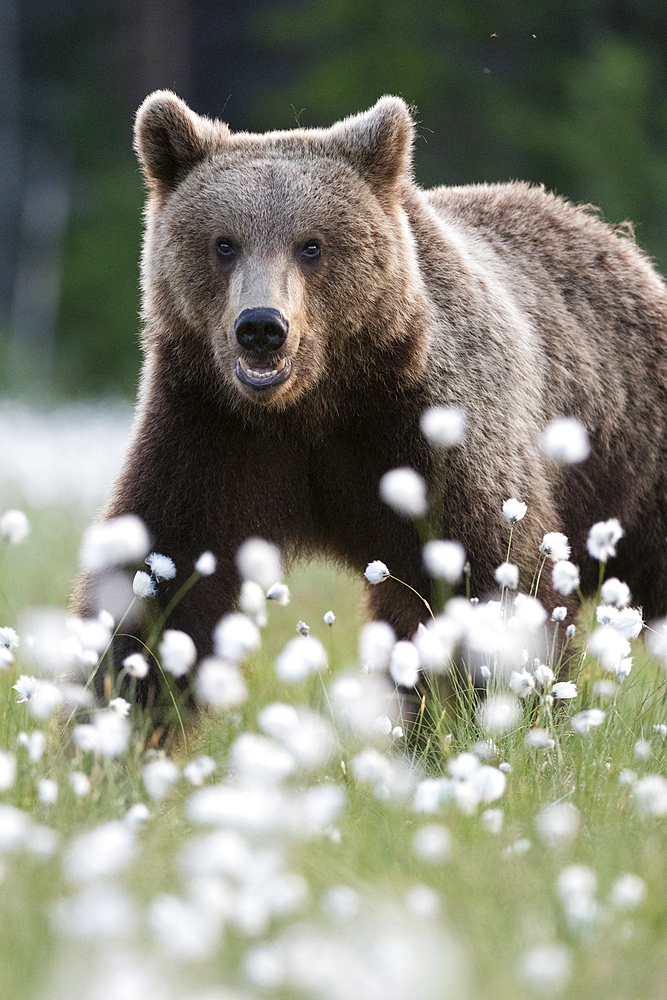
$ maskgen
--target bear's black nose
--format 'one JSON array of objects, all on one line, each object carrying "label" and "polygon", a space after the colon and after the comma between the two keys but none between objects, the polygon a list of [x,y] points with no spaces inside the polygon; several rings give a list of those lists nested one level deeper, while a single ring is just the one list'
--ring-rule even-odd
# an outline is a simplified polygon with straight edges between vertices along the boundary
[{"label": "bear's black nose", "polygon": [[269,307],[245,309],[241,312],[235,323],[235,331],[238,342],[244,350],[257,354],[274,352],[280,349],[285,342],[288,331],[288,322],[278,310]]}]

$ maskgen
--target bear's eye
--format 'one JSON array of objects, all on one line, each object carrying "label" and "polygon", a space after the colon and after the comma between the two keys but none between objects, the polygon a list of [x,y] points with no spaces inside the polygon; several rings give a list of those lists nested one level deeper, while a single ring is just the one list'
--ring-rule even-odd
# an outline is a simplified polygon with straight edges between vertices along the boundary
[{"label": "bear's eye", "polygon": [[229,240],[222,238],[216,240],[216,252],[219,258],[226,263],[228,263],[232,261],[236,255],[236,249],[232,243]]},{"label": "bear's eye", "polygon": [[313,262],[320,258],[321,254],[321,246],[318,240],[309,240],[303,247],[301,250],[301,257],[308,262]]}]

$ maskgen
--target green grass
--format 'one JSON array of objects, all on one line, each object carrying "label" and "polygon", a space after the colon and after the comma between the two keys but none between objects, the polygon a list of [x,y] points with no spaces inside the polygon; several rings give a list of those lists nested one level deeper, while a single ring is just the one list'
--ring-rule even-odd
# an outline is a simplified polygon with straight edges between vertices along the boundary
[{"label": "green grass", "polygon": [[[528,749],[523,738],[541,710],[536,695],[525,702],[523,719],[512,732],[494,737],[498,753],[487,763],[511,765],[502,798],[467,813],[448,801],[433,815],[413,811],[411,795],[387,799],[376,797],[370,784],[355,780],[353,761],[365,742],[337,725],[340,741],[328,764],[310,775],[299,773],[285,783],[296,794],[309,787],[345,789],[345,802],[329,833],[308,836],[272,830],[265,836],[241,835],[249,850],[247,906],[268,891],[260,875],[267,851],[281,858],[285,870],[305,878],[309,893],[294,912],[272,918],[253,933],[243,930],[224,899],[239,888],[233,877],[207,875],[207,893],[219,895],[224,931],[202,957],[184,959],[159,942],[148,915],[160,894],[193,899],[179,859],[185,845],[213,830],[188,820],[188,803],[196,790],[181,777],[162,801],[151,801],[142,783],[143,744],[135,737],[123,759],[107,760],[75,747],[61,715],[38,721],[16,702],[12,686],[20,673],[32,673],[21,644],[15,665],[0,675],[0,749],[17,755],[17,782],[0,795],[0,846],[3,841],[2,804],[14,806],[57,834],[57,847],[44,857],[28,849],[0,850],[0,996],[18,1000],[161,998],[352,998],[375,1000],[375,984],[389,998],[497,1000],[543,995],[520,974],[525,954],[538,945],[559,943],[567,949],[572,973],[551,995],[596,1000],[642,1000],[667,997],[667,818],[637,814],[632,786],[619,783],[619,773],[631,767],[638,775],[666,773],[665,741],[652,727],[667,721],[664,670],[646,655],[641,639],[633,643],[634,665],[615,699],[602,702],[593,693],[592,680],[603,675],[591,660],[577,661],[579,697],[554,710],[554,730],[561,752]],[[261,650],[243,667],[249,694],[245,705],[226,713],[204,712],[173,745],[172,756],[180,768],[200,754],[212,755],[218,766],[208,785],[226,781],[229,748],[242,732],[257,732],[257,712],[273,701],[309,706],[330,719],[325,690],[347,672],[359,676],[356,635],[363,620],[362,583],[327,564],[296,567],[290,579],[291,604],[270,607]],[[132,860],[101,881],[124,889],[134,909],[134,923],[111,933],[72,938],[53,923],[58,902],[76,899],[86,885],[67,880],[62,864],[75,837],[120,817],[136,802],[147,802],[152,817],[141,828]],[[81,517],[73,510],[30,511],[32,533],[24,543],[6,550],[0,569],[0,584],[12,607],[0,610],[0,625],[17,625],[25,608],[46,605],[65,607],[75,572]],[[304,926],[336,942],[340,981],[316,980],[312,955],[307,976],[271,987],[251,983],[243,970],[253,950],[277,942],[289,950],[290,934],[304,935]],[[452,697],[426,760],[410,739],[377,745],[395,770],[410,772],[413,782],[445,774],[449,760],[485,737],[463,702]],[[302,618],[328,650],[329,672],[290,686],[276,678],[273,663]],[[571,864],[587,865],[597,876],[598,918],[578,927],[569,919],[555,889],[558,873]],[[577,834],[556,848],[542,842],[534,821],[541,810],[557,800],[574,804],[581,815]],[[448,855],[434,862],[422,859],[412,848],[416,832],[432,822],[446,827],[451,837]],[[630,871],[645,881],[647,897],[635,910],[621,911],[608,904],[611,888],[619,876]],[[322,914],[323,894],[341,884],[359,893],[359,916],[335,919]],[[440,913],[421,918],[406,907],[405,895],[418,884],[438,893]],[[585,736],[574,733],[570,718],[585,706],[606,710],[605,723]],[[43,729],[48,739],[44,756],[34,764],[17,744],[18,732]],[[84,770],[91,777],[91,794],[78,800],[67,783],[72,770]],[[58,781],[59,798],[52,806],[38,801],[37,782],[45,777]],[[488,833],[480,819],[486,808],[502,808],[505,818],[500,833]],[[359,986],[352,964],[370,962],[366,989]],[[408,973],[382,976],[376,971],[396,960]],[[507,849],[525,838],[531,845],[525,853],[508,854]],[[647,760],[634,753],[639,738],[650,742]],[[338,617],[331,628],[322,619],[330,608]],[[439,704],[429,708],[433,718],[443,714]],[[419,746],[430,734],[425,720]]]}]

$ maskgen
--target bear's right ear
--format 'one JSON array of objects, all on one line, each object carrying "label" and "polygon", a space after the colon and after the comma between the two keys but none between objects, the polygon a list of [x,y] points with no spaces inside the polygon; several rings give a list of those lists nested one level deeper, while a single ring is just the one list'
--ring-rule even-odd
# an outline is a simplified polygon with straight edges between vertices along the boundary
[{"label": "bear's right ear", "polygon": [[171,191],[187,173],[220,145],[230,133],[226,124],[196,115],[183,101],[170,91],[162,90],[153,93],[147,97],[137,112],[134,131],[134,148],[149,187],[158,194],[164,195]]}]

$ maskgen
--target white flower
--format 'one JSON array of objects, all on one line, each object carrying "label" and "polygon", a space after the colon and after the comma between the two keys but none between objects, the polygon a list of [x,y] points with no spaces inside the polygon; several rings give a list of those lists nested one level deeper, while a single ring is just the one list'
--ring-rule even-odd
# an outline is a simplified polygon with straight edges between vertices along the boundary
[{"label": "white flower", "polygon": [[192,784],[196,786],[201,786],[207,778],[215,771],[217,766],[214,759],[207,755],[203,755],[196,758],[185,766],[183,773],[184,777]]},{"label": "white flower", "polygon": [[645,901],[647,894],[647,885],[638,875],[631,873],[627,873],[619,877],[613,884],[610,895],[610,900],[613,906],[619,909],[631,910],[637,908]]},{"label": "white flower", "polygon": [[77,837],[70,845],[64,857],[63,866],[66,877],[73,881],[87,881],[115,874],[123,869],[133,857],[135,846],[135,836],[132,830],[119,819],[104,823]]},{"label": "white flower", "polygon": [[130,735],[130,728],[128,720],[123,718],[111,710],[104,710],[96,713],[92,723],[79,725],[74,728],[71,739],[85,752],[100,752],[103,756],[116,757],[122,755],[126,750]]},{"label": "white flower", "polygon": [[130,703],[120,696],[110,700],[109,708],[117,713],[122,718],[127,718],[131,707]]},{"label": "white flower", "polygon": [[533,677],[534,676],[536,684],[546,690],[550,689],[554,681],[554,673],[552,669],[546,665],[539,663],[535,666]]},{"label": "white flower", "polygon": [[359,661],[365,669],[382,671],[388,669],[391,653],[396,641],[395,633],[388,623],[380,621],[366,623],[361,629],[359,635]]},{"label": "white flower", "polygon": [[280,606],[285,606],[290,603],[290,595],[288,585],[281,583],[275,583],[266,591],[266,598],[273,601]]},{"label": "white flower", "polygon": [[567,625],[566,634],[567,639],[570,639],[574,637],[576,630],[576,626],[573,624]]},{"label": "white flower", "polygon": [[84,772],[78,771],[73,771],[69,776],[69,784],[77,798],[81,798],[87,796],[91,789],[91,783],[89,778]]},{"label": "white flower", "polygon": [[450,584],[455,584],[460,580],[466,560],[466,554],[464,548],[457,541],[441,540],[431,540],[423,546],[423,558],[424,564],[430,576],[436,579],[443,579]]},{"label": "white flower", "polygon": [[554,563],[561,561],[568,560],[570,555],[570,547],[566,535],[560,532],[550,532],[545,534],[539,548],[540,552],[550,557]]},{"label": "white flower", "polygon": [[417,649],[413,643],[408,641],[400,641],[395,644],[390,657],[390,675],[397,685],[408,687],[413,687],[417,684],[419,677],[420,656]]},{"label": "white flower", "polygon": [[266,603],[266,599],[264,591],[258,583],[250,580],[246,580],[242,584],[239,597],[239,604],[242,610],[257,626],[262,627],[267,624]]},{"label": "white flower", "polygon": [[614,605],[615,607],[620,608],[627,606],[630,602],[631,598],[631,593],[627,584],[620,581],[617,577],[613,577],[603,582],[601,590],[601,599],[604,604]]},{"label": "white flower", "polygon": [[554,683],[551,692],[554,698],[564,700],[574,699],[577,695],[577,690],[575,682],[565,681]]},{"label": "white flower", "polygon": [[198,698],[204,703],[210,705],[219,710],[223,710],[243,704],[247,698],[247,690],[245,682],[237,666],[215,658],[207,658],[200,665],[196,675],[196,689]]},{"label": "white flower", "polygon": [[497,567],[494,573],[496,581],[501,587],[513,590],[517,589],[519,582],[519,569],[517,565],[508,562],[504,562]]},{"label": "white flower", "polygon": [[487,733],[502,734],[513,729],[518,722],[521,714],[519,703],[516,697],[508,695],[496,695],[486,698],[479,708],[477,714],[481,726]]},{"label": "white flower", "polygon": [[529,747],[536,749],[549,750],[553,749],[555,745],[554,739],[550,737],[547,730],[540,728],[534,728],[529,731],[524,740],[524,744]]},{"label": "white flower", "polygon": [[123,661],[123,668],[129,676],[139,679],[145,678],[148,674],[149,670],[149,666],[143,655],[139,653],[134,653],[127,656]]},{"label": "white flower", "polygon": [[567,607],[557,607],[553,609],[551,617],[552,621],[559,622],[564,621],[567,616]]},{"label": "white flower", "polygon": [[410,914],[428,921],[438,917],[441,909],[441,901],[439,895],[432,889],[425,885],[415,885],[405,893],[405,905]]},{"label": "white flower", "polygon": [[224,616],[216,627],[213,634],[216,656],[234,663],[238,663],[251,651],[258,648],[261,642],[261,637],[258,627],[246,616],[239,613],[234,613]]},{"label": "white flower", "polygon": [[575,715],[571,720],[573,729],[578,733],[582,735],[588,734],[590,730],[598,727],[605,721],[606,713],[600,709],[592,708],[581,712]]},{"label": "white flower", "polygon": [[329,610],[331,611],[326,612],[323,618],[324,621],[327,625],[332,626],[334,622],[336,617],[333,611]]},{"label": "white flower", "polygon": [[57,782],[51,779],[41,779],[38,783],[37,789],[38,795],[38,799],[42,804],[51,805],[57,803],[58,793],[58,786]]},{"label": "white flower", "polygon": [[90,527],[84,536],[79,556],[80,564],[84,570],[99,571],[113,567],[135,563],[144,558],[149,550],[149,537],[146,527],[140,519],[134,515],[125,515]]},{"label": "white flower", "polygon": [[36,763],[40,760],[43,755],[46,744],[46,738],[44,732],[40,730],[36,730],[28,734],[24,732],[19,733],[17,740],[19,746],[24,746],[27,748],[30,761]]},{"label": "white flower", "polygon": [[514,498],[505,500],[503,504],[503,514],[508,521],[513,524],[522,519],[525,515],[527,511],[527,505],[519,500]]},{"label": "white flower", "polygon": [[13,689],[17,692],[18,696],[16,700],[19,703],[28,703],[33,696],[40,682],[36,677],[25,675],[20,675],[18,681],[13,685]]},{"label": "white flower", "polygon": [[592,558],[605,563],[609,557],[616,557],[616,544],[624,536],[624,531],[616,517],[603,522],[598,522],[591,527],[587,541],[587,549]]},{"label": "white flower", "polygon": [[509,687],[519,698],[524,699],[534,690],[535,684],[535,680],[533,676],[524,669],[522,672],[512,671],[509,682]]},{"label": "white flower", "polygon": [[265,591],[271,587],[276,580],[280,580],[282,576],[282,570],[280,552],[276,546],[261,538],[249,538],[239,548],[236,555],[236,563],[242,580],[252,580],[260,584]]},{"label": "white flower", "polygon": [[504,820],[504,811],[500,808],[492,808],[484,811],[480,817],[480,826],[488,833],[496,835],[500,833],[502,829]]},{"label": "white flower", "polygon": [[603,625],[596,628],[592,634],[588,646],[588,650],[598,661],[603,668],[614,673],[618,668],[622,659],[630,654],[630,645],[627,639],[615,628],[609,625]]},{"label": "white flower", "polygon": [[661,817],[667,815],[667,780],[660,774],[648,774],[638,779],[633,788],[636,811],[642,816],[657,816]]},{"label": "white flower", "polygon": [[535,826],[540,837],[547,847],[559,847],[569,842],[575,838],[578,832],[581,820],[579,810],[572,804],[568,802],[557,802],[548,806],[539,812],[535,819]]},{"label": "white flower", "polygon": [[633,639],[639,636],[644,626],[641,608],[634,608],[626,607],[618,610],[612,625],[618,631],[627,639]]},{"label": "white flower", "polygon": [[519,624],[530,631],[534,631],[544,624],[547,617],[546,611],[538,599],[525,594],[519,593],[516,597],[514,603],[514,614]]},{"label": "white flower", "polygon": [[19,646],[19,637],[13,628],[9,627],[2,627],[0,630],[0,647],[3,647],[10,651],[10,652]]},{"label": "white flower", "polygon": [[175,763],[168,759],[159,758],[148,763],[143,767],[142,776],[145,787],[152,798],[160,800],[164,798],[173,784],[177,781],[180,775],[179,769]]},{"label": "white flower", "polygon": [[143,598],[153,597],[156,592],[155,582],[149,574],[140,570],[135,573],[132,586],[133,592],[136,597]]},{"label": "white flower", "polygon": [[580,584],[579,568],[568,560],[558,560],[554,565],[552,571],[552,582],[555,590],[565,596],[569,596]]},{"label": "white flower", "polygon": [[439,824],[429,824],[420,828],[414,836],[412,844],[413,851],[421,860],[431,863],[441,862],[451,851],[451,835],[445,827]]},{"label": "white flower", "polygon": [[304,621],[300,620],[297,623],[296,629],[300,634],[304,636],[308,636],[310,632],[310,627]]},{"label": "white flower", "polygon": [[567,947],[559,943],[535,946],[524,956],[521,965],[521,973],[523,978],[535,992],[547,995],[552,995],[561,992],[567,984],[571,975],[571,956]]},{"label": "white flower", "polygon": [[621,683],[628,675],[631,672],[633,657],[624,657],[616,669],[617,679]]},{"label": "white flower", "polygon": [[30,714],[37,718],[42,719],[49,718],[63,703],[63,696],[61,691],[58,686],[51,682],[43,680],[38,680],[31,696],[28,701],[28,707]]},{"label": "white flower", "polygon": [[423,517],[427,512],[428,508],[426,483],[422,477],[408,466],[387,471],[380,479],[379,491],[381,499],[389,506],[398,513],[409,517]]},{"label": "white flower", "polygon": [[587,431],[579,421],[574,418],[564,417],[555,419],[549,423],[542,436],[541,445],[543,451],[546,456],[554,461],[569,464],[580,463],[587,459],[590,453],[590,446]]},{"label": "white flower", "polygon": [[172,629],[166,629],[163,634],[158,648],[160,656],[161,665],[164,670],[176,677],[182,677],[197,660],[197,651],[192,638],[183,631]]},{"label": "white flower", "polygon": [[209,551],[204,551],[199,557],[195,563],[194,570],[202,576],[209,576],[215,573],[217,566],[217,561],[215,555]]},{"label": "white flower", "polygon": [[293,683],[304,679],[312,673],[316,673],[326,667],[326,653],[321,643],[314,637],[301,635],[289,641],[276,659],[275,668],[277,674],[280,679],[287,682]]},{"label": "white flower", "polygon": [[375,560],[367,565],[364,575],[370,584],[377,584],[382,582],[390,577],[390,572],[387,566],[379,560]]},{"label": "white flower", "polygon": [[0,537],[9,544],[17,544],[23,541],[29,533],[30,529],[28,519],[23,511],[15,510],[7,510],[0,518]]},{"label": "white flower", "polygon": [[464,439],[466,424],[466,414],[457,407],[434,406],[425,410],[420,419],[420,429],[429,442],[433,447],[450,448],[459,444]]},{"label": "white flower", "polygon": [[176,574],[176,568],[173,560],[169,557],[156,552],[151,552],[145,560],[146,564],[150,567],[152,575],[155,580],[159,581],[173,579]]},{"label": "white flower", "polygon": [[0,751],[0,792],[6,791],[13,787],[16,779],[17,767],[16,757],[12,754],[4,751]]}]

